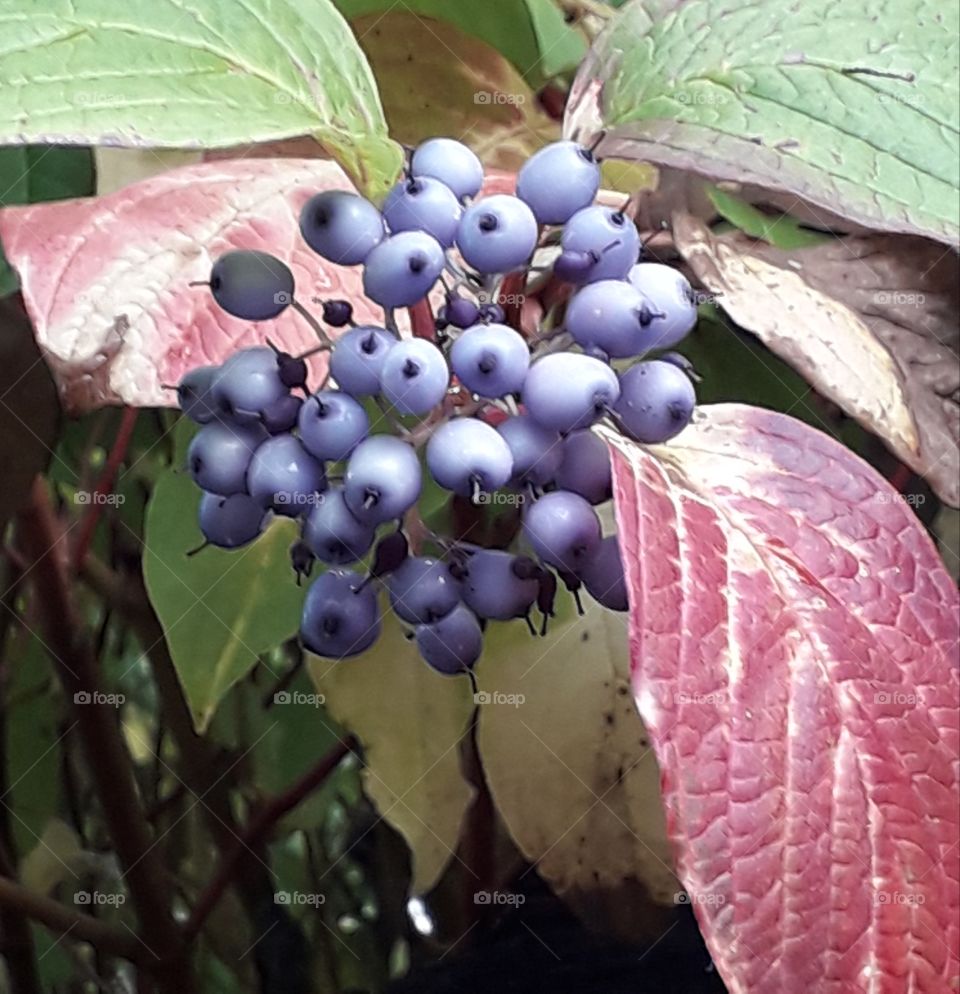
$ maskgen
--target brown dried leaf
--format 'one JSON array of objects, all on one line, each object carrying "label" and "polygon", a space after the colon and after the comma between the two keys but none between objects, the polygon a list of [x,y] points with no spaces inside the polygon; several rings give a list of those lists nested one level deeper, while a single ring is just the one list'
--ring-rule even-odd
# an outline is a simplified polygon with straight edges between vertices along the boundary
[{"label": "brown dried leaf", "polygon": [[811,247],[785,252],[737,232],[717,237],[692,216],[681,214],[674,219],[675,240],[692,269],[730,316],[803,374],[817,390],[885,441],[902,461],[926,478],[942,499],[955,506],[960,502],[960,361],[958,357],[958,314],[960,310],[956,273],[957,259],[953,252],[922,238],[880,235],[839,238]]},{"label": "brown dried leaf", "polygon": [[437,134],[451,135],[471,145],[486,165],[515,172],[533,151],[559,137],[560,127],[540,108],[535,94],[520,74],[496,49],[447,23],[400,9],[353,19],[352,26],[377,79],[391,136],[411,146]]}]

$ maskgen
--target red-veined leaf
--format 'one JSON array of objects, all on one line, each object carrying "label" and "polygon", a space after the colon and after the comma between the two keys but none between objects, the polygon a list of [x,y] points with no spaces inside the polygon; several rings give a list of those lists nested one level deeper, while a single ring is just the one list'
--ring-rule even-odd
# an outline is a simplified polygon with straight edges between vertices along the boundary
[{"label": "red-veined leaf", "polygon": [[176,398],[160,384],[176,382],[185,370],[201,364],[220,361],[237,348],[269,340],[293,352],[315,345],[318,339],[305,321],[290,308],[274,321],[251,323],[230,317],[217,307],[207,289],[187,284],[208,278],[213,260],[232,248],[250,248],[274,253],[290,265],[297,281],[297,298],[316,313],[311,297],[342,297],[352,300],[358,320],[382,321],[382,312],[362,296],[361,269],[336,266],[314,255],[298,233],[298,214],[303,202],[320,189],[353,189],[344,172],[331,161],[312,159],[238,159],[177,169],[121,189],[108,196],[0,210],[0,235],[9,261],[19,271],[25,300],[41,347],[57,379],[66,405],[75,412],[114,402],[142,406],[171,404]]},{"label": "red-veined leaf", "polygon": [[[353,189],[343,170],[329,160],[258,156],[263,149],[253,146],[237,158],[206,162],[153,176],[101,197],[0,209],[0,237],[9,261],[19,271],[23,294],[42,351],[56,379],[64,406],[74,414],[108,404],[160,406],[175,404],[175,394],[162,384],[175,384],[186,371],[198,365],[220,362],[235,350],[268,340],[296,354],[318,343],[308,323],[290,307],[274,321],[250,323],[230,317],[218,307],[205,287],[189,287],[190,281],[207,280],[214,259],[235,247],[267,251],[283,259],[295,273],[298,300],[319,316],[320,307],[310,301],[335,297],[351,300],[356,321],[383,324],[383,311],[363,295],[361,267],[339,267],[313,254],[299,234],[298,217],[303,203],[320,189]],[[514,175],[490,169],[484,193],[513,192]],[[326,364],[322,355],[312,358],[314,383]],[[439,283],[430,296],[435,308],[444,300]],[[601,201],[620,203],[621,196],[601,191]],[[406,313],[397,312],[401,331],[410,325]]]},{"label": "red-veined leaf", "polygon": [[[59,386],[64,406],[75,413],[109,404],[161,406],[175,403],[174,391],[163,389],[196,365],[219,362],[236,349],[269,341],[294,353],[317,344],[316,336],[305,320],[290,307],[274,321],[250,323],[230,317],[218,307],[205,287],[189,287],[191,281],[208,279],[213,260],[230,249],[245,248],[269,252],[283,259],[295,273],[298,300],[317,315],[321,309],[311,299],[337,297],[352,301],[356,321],[382,324],[384,312],[363,295],[361,267],[339,267],[314,254],[299,235],[298,216],[303,203],[320,189],[353,189],[344,172],[331,160],[260,157],[253,155],[185,167],[150,177],[105,196],[0,210],[0,239],[9,260],[19,272],[25,300],[43,353]],[[491,170],[484,188],[487,194],[513,190],[513,175]],[[322,355],[314,358],[314,383],[326,364]],[[397,313],[401,329],[408,327],[406,314]],[[443,301],[439,288],[432,295],[435,306]]]},{"label": "red-veined leaf", "polygon": [[732,994],[944,993],[957,989],[960,888],[958,784],[958,591],[910,507],[879,475],[835,441],[787,416],[739,405],[711,405],[674,443],[648,451],[607,432],[614,454],[617,514],[631,593],[631,643],[634,684],[640,713],[657,746],[669,827],[678,849],[678,868],[716,963]]}]

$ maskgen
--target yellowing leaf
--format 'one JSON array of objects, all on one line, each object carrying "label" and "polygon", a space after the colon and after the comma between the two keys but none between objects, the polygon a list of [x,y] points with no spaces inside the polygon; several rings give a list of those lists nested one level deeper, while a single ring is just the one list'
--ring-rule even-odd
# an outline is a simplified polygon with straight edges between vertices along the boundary
[{"label": "yellowing leaf", "polygon": [[414,893],[429,891],[455,854],[462,820],[475,792],[460,773],[460,744],[473,711],[472,688],[466,677],[441,677],[420,660],[415,644],[406,640],[399,622],[388,612],[383,621],[384,631],[374,648],[357,658],[339,661],[310,657],[310,673],[319,691],[325,696],[327,710],[362,742],[366,762],[363,773],[364,789],[383,818],[403,835],[412,851]]},{"label": "yellowing leaf", "polygon": [[560,893],[615,887],[627,881],[641,881],[653,899],[669,905],[680,888],[674,875],[661,800],[657,764],[630,690],[627,617],[589,603],[584,617],[576,616],[567,602],[563,617],[553,620],[545,639],[532,639],[521,625],[495,626],[488,635],[486,651],[477,671],[481,697],[478,744],[488,784],[498,809],[518,847]]}]

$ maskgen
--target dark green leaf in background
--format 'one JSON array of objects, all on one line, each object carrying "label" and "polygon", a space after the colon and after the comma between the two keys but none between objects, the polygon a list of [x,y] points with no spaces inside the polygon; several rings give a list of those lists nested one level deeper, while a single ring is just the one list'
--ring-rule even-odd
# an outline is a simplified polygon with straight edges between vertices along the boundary
[{"label": "dark green leaf in background", "polygon": [[761,239],[779,248],[790,250],[820,243],[830,236],[801,226],[797,220],[787,215],[772,216],[732,194],[717,187],[708,186],[706,192],[720,215],[728,222],[752,237]]},{"label": "dark green leaf in background", "polygon": [[198,730],[205,729],[227,691],[253,668],[259,656],[297,633],[304,590],[296,585],[287,554],[297,532],[291,520],[276,520],[253,544],[233,552],[209,547],[189,558],[186,553],[203,542],[195,517],[200,494],[188,474],[169,471],[158,480],[147,510],[144,544],[144,575],[150,599],[162,622],[167,642]]},{"label": "dark green leaf in background", "polygon": [[[51,145],[0,146],[0,207],[58,200],[91,195],[95,192],[95,177],[92,150],[85,148],[69,148]],[[15,291],[19,284],[14,272],[5,259],[0,245],[0,298]]]}]

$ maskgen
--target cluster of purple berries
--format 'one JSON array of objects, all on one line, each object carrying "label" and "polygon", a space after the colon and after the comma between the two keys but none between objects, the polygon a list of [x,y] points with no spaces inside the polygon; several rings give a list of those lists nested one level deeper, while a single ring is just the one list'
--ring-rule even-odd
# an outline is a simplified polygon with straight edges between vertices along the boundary
[{"label": "cluster of purple berries", "polygon": [[[480,657],[486,621],[526,618],[538,609],[543,633],[561,580],[578,600],[581,586],[606,608],[627,610],[627,591],[616,536],[603,537],[595,506],[611,497],[611,468],[606,446],[589,428],[604,418],[641,443],[663,443],[687,426],[695,406],[695,392],[682,358],[670,353],[616,370],[610,363],[672,349],[696,324],[696,305],[688,281],[672,267],[640,261],[642,247],[636,227],[623,211],[595,204],[601,170],[591,151],[570,141],[557,142],[536,153],[518,173],[516,194],[479,197],[484,173],[477,157],[458,141],[439,137],[414,150],[405,177],[387,196],[381,210],[355,193],[322,191],[307,202],[299,220],[304,239],[321,257],[342,265],[362,265],[365,293],[384,309],[384,326],[356,325],[347,301],[324,301],[323,322],[345,330],[334,341],[296,299],[293,275],[283,262],[263,252],[233,250],[215,261],[208,286],[219,305],[233,316],[256,321],[273,318],[292,305],[311,320],[329,357],[328,380],[311,392],[306,361],[269,345],[237,351],[218,367],[199,367],[186,375],[176,389],[183,413],[201,425],[188,450],[188,470],[202,491],[198,519],[206,542],[228,549],[244,545],[259,535],[271,513],[297,518],[302,536],[290,552],[299,580],[319,561],[325,570],[308,587],[301,625],[301,642],[312,652],[335,659],[356,655],[371,646],[381,631],[377,587],[385,587],[394,612],[411,626],[424,661],[443,674],[467,672]],[[484,504],[498,490],[523,507],[519,552],[488,548],[434,534],[417,516],[424,462],[436,483],[462,499]],[[541,249],[555,277],[576,287],[560,324],[528,338],[507,324],[498,300],[504,275],[529,270]],[[434,340],[399,336],[393,310],[422,302],[439,282],[447,293]],[[410,554],[407,535],[414,533],[431,554]]]}]

